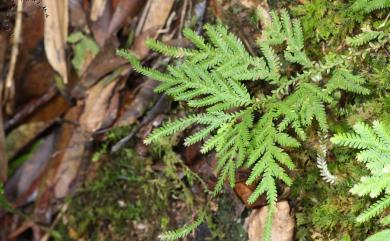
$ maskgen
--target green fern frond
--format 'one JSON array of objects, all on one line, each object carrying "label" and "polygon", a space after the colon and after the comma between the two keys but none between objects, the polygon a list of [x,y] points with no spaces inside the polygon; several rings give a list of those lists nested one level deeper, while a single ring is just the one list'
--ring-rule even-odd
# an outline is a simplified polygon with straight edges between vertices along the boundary
[{"label": "green fern frond", "polygon": [[386,230],[381,231],[371,236],[364,241],[388,241],[390,236],[390,229],[386,229]]},{"label": "green fern frond", "polygon": [[276,189],[276,179],[280,179],[288,185],[290,185],[292,181],[285,172],[283,168],[278,164],[281,164],[292,170],[294,165],[289,155],[285,153],[281,147],[292,147],[290,146],[298,147],[299,143],[293,138],[285,133],[279,134],[273,122],[275,116],[271,111],[263,116],[255,127],[254,131],[254,137],[252,141],[252,148],[249,154],[249,158],[245,165],[252,168],[251,174],[250,175],[246,182],[249,185],[255,182],[260,178],[259,183],[251,196],[249,197],[248,202],[251,203],[255,202],[259,196],[265,193],[269,204],[272,205],[276,203],[277,194]]},{"label": "green fern frond", "polygon": [[265,41],[270,45],[277,45],[282,44],[285,40],[285,33],[284,33],[282,24],[278,14],[274,11],[271,11],[271,17],[272,19],[271,24],[264,29],[263,34]]},{"label": "green fern frond", "polygon": [[387,216],[381,219],[381,222],[380,220],[381,225],[386,226],[386,225],[390,225],[390,215]]},{"label": "green fern frond", "polygon": [[356,221],[360,223],[363,223],[368,221],[382,213],[386,208],[390,207],[390,194],[388,194],[369,207],[369,208],[357,217]]},{"label": "green fern frond", "polygon": [[148,39],[146,42],[147,46],[152,50],[154,51],[170,57],[179,58],[188,57],[197,53],[195,50],[190,50],[192,49],[174,47],[166,45],[160,42],[153,39]]},{"label": "green fern frond", "polygon": [[[127,51],[118,51],[118,55],[126,57],[136,71],[161,82],[155,91],[165,93],[178,101],[183,101],[197,113],[165,124],[161,127],[154,130],[144,142],[148,144],[194,126],[201,126],[200,130],[185,138],[186,146],[202,141],[201,152],[215,151],[217,156],[216,170],[218,174],[218,180],[213,193],[215,195],[221,191],[226,181],[233,187],[236,181],[236,170],[243,166],[250,168],[252,172],[245,183],[257,185],[247,202],[254,203],[262,194],[266,197],[269,209],[265,230],[265,241],[270,241],[273,214],[276,210],[277,192],[277,182],[281,181],[290,186],[293,180],[288,176],[286,169],[294,169],[294,164],[286,149],[299,148],[300,144],[295,135],[304,141],[306,137],[306,129],[316,120],[321,130],[325,132],[328,128],[325,108],[327,104],[335,102],[331,92],[337,89],[364,94],[369,93],[363,86],[364,80],[341,68],[326,84],[321,80],[313,82],[313,75],[324,72],[327,76],[334,66],[318,70],[308,58],[304,50],[304,40],[299,20],[292,20],[285,9],[279,15],[273,11],[271,25],[264,30],[264,39],[258,42],[262,56],[251,56],[239,39],[228,31],[223,25],[205,25],[205,38],[198,36],[193,30],[185,29],[183,33],[194,45],[194,49],[170,47],[153,40],[148,42],[151,49],[171,57],[181,58],[176,65],[169,65],[164,73],[142,66],[137,58]],[[271,94],[265,94],[260,98],[251,97],[247,88],[242,81],[263,80],[270,82]],[[288,65],[300,64],[304,69],[292,77],[281,69],[281,61]],[[194,226],[187,226],[177,232],[162,237],[178,238],[189,233],[188,228]],[[358,136],[359,140],[348,140],[343,142],[363,147],[369,139]],[[285,44],[282,50],[271,46]],[[368,153],[362,153],[362,159],[367,160]],[[368,166],[374,170],[381,163],[376,161],[376,166]],[[379,139],[386,138],[387,133],[382,133]],[[353,138],[359,135],[355,134],[349,138]],[[291,134],[290,129],[296,132]]]},{"label": "green fern frond", "polygon": [[258,43],[264,56],[267,61],[267,63],[269,71],[267,78],[268,79],[276,83],[279,81],[280,77],[280,61],[278,57],[275,53],[273,49],[265,42],[260,42]]},{"label": "green fern frond", "polygon": [[183,226],[183,227],[176,230],[168,231],[163,233],[159,235],[159,239],[161,240],[165,240],[170,241],[176,240],[187,236],[192,232],[201,224],[204,222],[206,216],[206,212],[202,212],[196,221],[188,225]]},{"label": "green fern frond", "polygon": [[381,39],[385,37],[385,35],[383,32],[379,31],[366,31],[368,32],[363,32],[356,36],[352,37],[347,37],[346,41],[348,45],[352,46],[353,47],[359,47],[368,43],[376,39],[380,40]]},{"label": "green fern frond", "polygon": [[303,50],[304,44],[304,40],[302,30],[300,23],[298,19],[291,20],[289,15],[285,9],[283,9],[280,14],[280,18],[275,12],[271,11],[272,21],[270,26],[266,27],[263,33],[265,43],[271,45],[277,45],[281,44],[286,41],[287,45],[284,55],[286,60],[292,63],[297,63],[305,67],[311,67],[312,65],[311,61],[308,58]]},{"label": "green fern frond", "polygon": [[384,193],[386,194],[364,212],[358,216],[357,221],[358,223],[366,222],[383,212],[386,208],[390,207],[390,170],[387,169],[390,167],[390,141],[389,128],[377,121],[375,121],[372,127],[363,123],[356,123],[353,128],[356,134],[337,134],[330,140],[337,145],[344,146],[362,150],[357,155],[359,161],[362,161],[370,171],[371,176],[362,177],[359,183],[355,184],[351,190],[352,193],[362,196],[365,195],[375,198]]},{"label": "green fern frond", "polygon": [[365,80],[359,76],[355,75],[354,75],[347,70],[345,69],[338,69],[336,70],[335,70],[331,78],[326,85],[327,91],[330,93],[338,89],[348,91],[354,93],[365,95],[369,94],[371,92],[367,89],[361,85],[365,83]]},{"label": "green fern frond", "polygon": [[351,9],[355,12],[360,12],[368,13],[372,12],[376,10],[388,8],[390,7],[390,0],[356,0],[352,6],[351,5]]}]

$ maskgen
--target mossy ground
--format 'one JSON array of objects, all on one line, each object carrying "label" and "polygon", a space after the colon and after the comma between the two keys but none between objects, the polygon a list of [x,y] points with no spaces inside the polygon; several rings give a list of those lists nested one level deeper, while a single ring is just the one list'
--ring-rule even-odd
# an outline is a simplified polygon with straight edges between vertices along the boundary
[{"label": "mossy ground", "polygon": [[[146,241],[157,240],[158,235],[163,231],[178,228],[191,221],[195,214],[204,207],[206,197],[194,179],[188,168],[184,170],[178,164],[182,160],[166,144],[152,147],[152,155],[148,157],[140,157],[133,148],[126,148],[114,155],[107,155],[107,144],[119,138],[117,130],[109,135],[109,140],[102,145],[95,155],[95,164],[96,173],[89,175],[89,179],[72,198],[68,200],[68,208],[56,230],[58,238],[65,241],[78,240],[104,241],[109,240],[117,241],[134,240]],[[235,241],[244,240],[246,236],[243,226],[243,219],[234,214],[234,205],[229,195],[225,195],[213,201],[214,211],[208,215],[207,223],[201,226],[189,240],[230,240]]]}]

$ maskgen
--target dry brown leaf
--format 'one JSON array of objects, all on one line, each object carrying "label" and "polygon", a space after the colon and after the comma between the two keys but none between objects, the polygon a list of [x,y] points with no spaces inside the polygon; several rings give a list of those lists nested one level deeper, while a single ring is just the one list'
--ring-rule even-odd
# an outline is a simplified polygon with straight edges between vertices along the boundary
[{"label": "dry brown leaf", "polygon": [[64,123],[56,136],[54,151],[49,161],[49,164],[42,175],[38,185],[40,188],[36,201],[34,213],[34,219],[42,223],[49,223],[53,213],[53,202],[56,197],[63,197],[68,194],[70,189],[75,183],[74,181],[79,171],[80,166],[83,160],[83,157],[89,137],[86,133],[82,131],[80,126],[75,125],[79,119],[82,109],[82,104],[79,103],[67,112],[64,119],[69,121]]},{"label": "dry brown leaf", "polygon": [[73,27],[77,28],[82,29],[87,25],[87,17],[82,5],[82,0],[70,0],[69,3],[70,23],[69,24]]},{"label": "dry brown leaf", "polygon": [[110,42],[108,42],[98,53],[91,62],[86,69],[82,76],[80,81],[73,89],[71,95],[76,98],[81,98],[85,96],[85,91],[95,85],[97,81],[105,76],[111,72],[128,63],[128,61],[123,58],[119,57],[115,54],[115,51],[118,46]]},{"label": "dry brown leaf", "polygon": [[[287,201],[278,202],[274,216],[272,227],[271,241],[293,241],[294,228],[295,224],[294,219],[290,214],[290,209],[289,205]],[[263,241],[263,236],[264,226],[266,222],[267,214],[267,206],[260,209],[253,210],[248,218],[246,219],[245,224],[248,235],[249,241]]]},{"label": "dry brown leaf", "polygon": [[125,111],[117,121],[115,124],[116,127],[125,126],[133,124],[137,121],[138,118],[144,114],[151,102],[155,100],[157,96],[153,90],[158,84],[155,80],[147,79],[140,87],[139,91],[134,98],[129,106],[127,106]]},{"label": "dry brown leaf", "polygon": [[53,151],[55,140],[55,134],[53,133],[46,137],[45,137],[43,142],[34,152],[31,157],[25,162],[23,164],[8,181],[5,187],[5,189],[7,196],[10,200],[14,200],[24,193],[30,189],[34,182],[34,180],[38,179],[44,170]]},{"label": "dry brown leaf", "polygon": [[10,160],[12,158],[27,145],[32,141],[40,134],[54,123],[58,117],[62,115],[65,111],[69,109],[69,103],[61,96],[57,95],[48,103],[33,113],[30,117],[25,120],[23,124],[19,126],[8,134],[6,138],[7,156]]},{"label": "dry brown leaf", "polygon": [[173,0],[152,0],[151,3],[146,19],[141,32],[143,32],[153,28],[160,28],[164,26],[166,21],[167,20],[173,5],[175,1]]},{"label": "dry brown leaf", "polygon": [[106,116],[106,112],[110,105],[111,100],[113,96],[113,92],[118,82],[116,78],[115,79],[111,79],[109,83],[105,85],[104,81],[99,83],[95,85],[88,91],[88,95],[86,99],[84,112],[80,118],[80,125],[84,131],[91,133],[99,129],[102,125],[104,121]]},{"label": "dry brown leaf", "polygon": [[72,188],[72,184],[77,177],[79,172],[84,155],[86,151],[86,144],[89,138],[81,129],[82,128],[77,128],[73,133],[68,147],[64,150],[64,154],[63,159],[61,163],[58,168],[57,177],[56,175],[55,180],[54,194],[55,198],[63,198],[67,196]]},{"label": "dry brown leaf", "polygon": [[68,0],[44,0],[44,3],[47,9],[47,14],[49,15],[45,20],[45,28],[44,37],[45,49],[46,55],[52,67],[59,73],[62,78],[64,83],[68,83],[68,76],[66,58],[65,54],[65,50],[66,42],[68,34]]},{"label": "dry brown leaf", "polygon": [[90,19],[93,21],[95,21],[102,16],[104,11],[106,7],[107,0],[94,0],[93,2],[91,11],[90,15]]},{"label": "dry brown leaf", "polygon": [[123,24],[124,21],[128,18],[130,18],[136,15],[141,8],[145,3],[147,1],[141,0],[121,0],[116,7],[115,11],[111,20],[108,31],[108,34],[111,35],[117,32]]}]

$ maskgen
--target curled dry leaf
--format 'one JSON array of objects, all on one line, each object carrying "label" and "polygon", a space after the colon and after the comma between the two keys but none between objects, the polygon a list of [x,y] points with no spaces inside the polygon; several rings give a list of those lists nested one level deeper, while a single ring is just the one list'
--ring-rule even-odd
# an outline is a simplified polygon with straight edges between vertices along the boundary
[{"label": "curled dry leaf", "polygon": [[173,5],[175,1],[173,0],[152,0],[151,3],[150,7],[148,10],[148,14],[145,21],[144,26],[143,24],[141,33],[142,32],[146,31],[153,28],[160,28],[164,26],[166,21],[167,20]]},{"label": "curled dry leaf", "polygon": [[116,98],[112,98],[115,96],[114,92],[118,83],[117,76],[108,76],[89,90],[88,93],[85,104],[85,108],[83,113],[80,118],[80,125],[84,131],[92,133],[101,128],[103,124],[107,124],[105,121],[106,117],[111,118],[109,114],[107,117],[107,111],[111,105],[111,101],[120,101]]},{"label": "curled dry leaf", "polygon": [[68,34],[68,0],[44,0],[44,3],[47,9],[48,16],[45,20],[45,29],[44,36],[45,50],[47,58],[52,67],[59,73],[65,84],[68,83],[68,76],[66,59],[65,52],[65,47]]}]

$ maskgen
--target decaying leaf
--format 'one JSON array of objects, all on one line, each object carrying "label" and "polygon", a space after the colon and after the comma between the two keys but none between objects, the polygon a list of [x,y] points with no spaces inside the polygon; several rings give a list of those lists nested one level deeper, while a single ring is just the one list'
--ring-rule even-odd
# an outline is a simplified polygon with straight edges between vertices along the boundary
[{"label": "decaying leaf", "polygon": [[47,58],[52,67],[59,73],[65,84],[68,83],[68,75],[66,59],[65,52],[65,46],[68,34],[68,0],[58,0],[54,1],[50,0],[44,0],[44,3],[47,9],[47,13],[50,17],[45,18],[45,31],[44,36],[45,50]]},{"label": "decaying leaf", "polygon": [[141,33],[142,32],[146,31],[153,28],[162,28],[168,18],[169,15],[173,5],[175,1],[173,0],[152,0],[151,3],[150,7],[148,10],[148,14],[145,21],[144,26],[143,24]]},{"label": "decaying leaf", "polygon": [[112,99],[114,95],[114,90],[118,83],[117,76],[118,78],[118,73],[114,73],[108,76],[89,90],[86,99],[84,112],[80,118],[80,125],[84,131],[92,133],[102,127],[104,121],[109,107]]},{"label": "decaying leaf", "polygon": [[106,6],[107,0],[94,0],[92,6],[90,17],[90,18],[92,21],[96,21],[98,18],[102,16]]},{"label": "decaying leaf", "polygon": [[74,44],[74,51],[73,55],[72,62],[73,67],[77,70],[79,75],[81,75],[85,70],[87,66],[88,66],[99,51],[99,47],[95,42],[95,41],[90,38],[82,33],[83,32],[78,32],[71,34],[68,38],[67,42]]}]

